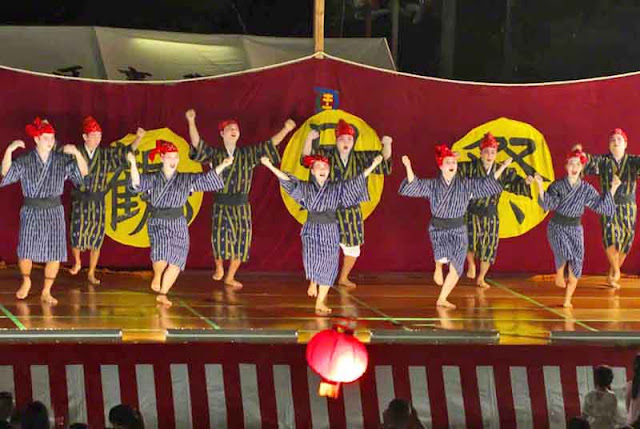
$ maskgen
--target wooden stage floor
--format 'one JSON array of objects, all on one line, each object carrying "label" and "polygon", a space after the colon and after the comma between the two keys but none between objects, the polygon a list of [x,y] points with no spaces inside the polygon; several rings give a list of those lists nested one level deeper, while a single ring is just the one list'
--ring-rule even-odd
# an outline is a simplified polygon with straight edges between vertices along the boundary
[{"label": "wooden stage floor", "polygon": [[[245,273],[238,276],[245,286],[243,290],[235,293],[228,292],[205,271],[186,271],[179,279],[172,292],[173,308],[158,307],[149,286],[150,272],[131,273],[101,272],[102,285],[94,287],[85,283],[85,270],[77,277],[71,277],[65,269],[59,276],[53,293],[61,301],[56,307],[40,304],[39,297],[43,270],[34,268],[32,293],[26,301],[18,301],[14,294],[20,280],[16,268],[11,266],[0,270],[0,329],[11,330],[38,329],[122,329],[125,340],[162,341],[165,330],[174,328],[295,330],[308,333],[329,327],[330,319],[314,316],[312,299],[306,296],[306,284],[301,275],[286,275]],[[463,280],[454,291],[450,300],[459,306],[456,310],[436,310],[435,302],[439,289],[432,281],[430,274],[403,274],[355,275],[359,285],[355,290],[334,290],[330,292],[329,304],[334,310],[334,316],[358,317],[358,330],[432,330],[499,331],[501,344],[547,344],[549,331],[640,331],[640,283],[637,278],[623,277],[621,292],[603,286],[604,277],[588,276],[583,278],[574,297],[574,310],[561,308],[563,290],[553,286],[552,276],[498,276],[492,279],[493,288],[482,290]]]}]

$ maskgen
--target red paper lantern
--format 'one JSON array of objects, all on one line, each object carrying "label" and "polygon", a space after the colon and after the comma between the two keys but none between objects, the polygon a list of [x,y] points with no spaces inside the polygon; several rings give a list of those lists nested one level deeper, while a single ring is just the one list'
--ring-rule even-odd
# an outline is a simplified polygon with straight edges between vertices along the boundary
[{"label": "red paper lantern", "polygon": [[368,354],[363,343],[353,336],[353,331],[341,326],[335,326],[334,328],[322,331],[313,336],[307,345],[306,354],[307,362],[310,368],[322,377],[319,392],[320,396],[338,397],[340,383],[347,383],[355,381],[363,375],[368,365]]}]

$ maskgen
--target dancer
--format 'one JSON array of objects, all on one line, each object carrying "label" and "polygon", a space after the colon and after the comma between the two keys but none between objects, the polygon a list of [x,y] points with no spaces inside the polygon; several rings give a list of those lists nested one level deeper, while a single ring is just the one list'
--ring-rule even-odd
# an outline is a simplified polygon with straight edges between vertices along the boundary
[{"label": "dancer", "polygon": [[189,238],[188,227],[183,208],[191,191],[217,191],[224,186],[220,173],[234,162],[232,157],[227,157],[217,166],[206,173],[183,173],[177,172],[179,160],[178,149],[173,143],[157,140],[155,149],[148,154],[151,162],[159,154],[162,161],[162,169],[157,173],[139,174],[133,153],[129,152],[126,156],[131,168],[130,185],[135,192],[147,192],[150,206],[150,216],[148,220],[148,229],[154,273],[150,288],[157,293],[157,302],[170,307],[172,303],[166,296],[180,273],[185,267],[189,246]]},{"label": "dancer", "polygon": [[[218,164],[228,157],[233,157],[234,161],[231,167],[223,173],[224,188],[217,192],[212,210],[212,243],[215,265],[214,280],[224,280],[225,285],[237,290],[242,288],[242,284],[235,279],[235,275],[242,262],[246,262],[249,256],[252,234],[251,206],[248,197],[251,187],[254,168],[260,163],[260,157],[267,155],[275,163],[280,163],[280,156],[276,148],[290,131],[295,128],[295,124],[290,118],[286,121],[283,128],[266,142],[254,145],[238,147],[237,142],[240,136],[238,121],[232,119],[221,121],[218,125],[219,133],[223,140],[223,147],[210,147],[201,138],[195,122],[196,114],[195,110],[191,109],[186,112],[192,149],[191,147],[190,158],[198,162]],[[229,267],[225,277],[223,260],[230,260]]]},{"label": "dancer", "polygon": [[276,168],[268,157],[262,157],[260,161],[276,175],[285,191],[308,212],[307,220],[302,228],[301,235],[303,247],[303,261],[306,277],[310,282],[307,292],[309,296],[316,297],[315,310],[318,315],[330,314],[331,310],[326,304],[326,299],[329,289],[333,284],[338,273],[340,245],[340,235],[336,211],[340,206],[349,207],[369,199],[366,177],[384,160],[381,155],[374,158],[370,166],[354,178],[346,181],[329,182],[330,161],[321,155],[305,156],[304,165],[310,169],[311,177],[308,181],[303,181]]},{"label": "dancer", "polygon": [[25,148],[25,143],[21,140],[15,140],[7,148],[3,158],[1,171],[3,178],[0,186],[5,186],[20,181],[24,200],[20,213],[20,228],[17,252],[18,256],[18,264],[22,278],[22,283],[16,294],[17,298],[21,300],[27,297],[31,288],[31,272],[33,262],[45,263],[44,282],[41,299],[45,303],[54,305],[59,302],[50,293],[59,269],[60,263],[66,261],[67,257],[64,210],[60,198],[63,192],[65,180],[70,179],[76,186],[80,186],[88,172],[88,167],[79,150],[74,145],[65,145],[62,153],[54,152],[55,138],[55,130],[52,124],[37,117],[32,124],[26,125],[26,133],[34,139],[37,148],[12,161],[13,152],[19,148]]},{"label": "dancer", "polygon": [[[310,132],[305,142],[302,153],[303,158],[311,154],[319,154],[330,160],[330,181],[339,181],[351,179],[362,173],[370,164],[375,157],[381,154],[384,162],[372,173],[390,175],[392,168],[392,138],[388,136],[382,136],[382,151],[358,151],[354,150],[357,135],[355,127],[340,119],[335,129],[336,146],[319,145],[319,133],[315,129]],[[361,252],[361,247],[364,243],[364,219],[360,204],[349,207],[340,207],[337,212],[340,229],[340,246],[344,255],[343,263],[338,280],[338,284],[348,287],[355,288],[356,284],[348,278]]]},{"label": "dancer", "polygon": [[119,143],[114,147],[101,147],[102,129],[99,123],[93,117],[89,116],[83,120],[83,145],[77,146],[88,165],[89,173],[84,180],[84,185],[72,190],[72,206],[70,232],[70,238],[74,260],[74,264],[70,271],[71,275],[76,275],[81,269],[81,252],[90,250],[90,261],[87,276],[89,283],[96,285],[100,283],[95,272],[100,254],[100,250],[104,240],[106,223],[105,196],[108,190],[108,174],[113,173],[119,168],[126,166],[126,154],[130,151],[135,152],[146,131],[138,127],[136,134],[136,138],[130,146]]},{"label": "dancer", "polygon": [[[499,239],[499,226],[498,205],[501,195],[501,193],[484,198],[474,198],[469,205],[466,218],[468,236],[467,271],[467,278],[476,278],[476,258],[480,260],[480,269],[475,283],[481,288],[490,288],[485,279],[491,265],[495,262]],[[495,160],[498,150],[498,142],[491,133],[486,133],[480,145],[480,158],[467,162],[458,162],[458,173],[461,177],[470,178],[484,177],[494,172],[497,168]],[[530,186],[533,181],[533,177],[529,176],[525,179],[517,175],[515,169],[507,168],[498,180],[504,191],[519,195],[524,195],[531,199],[531,190]]]},{"label": "dancer", "polygon": [[[636,193],[636,182],[640,174],[640,155],[626,155],[628,140],[626,133],[621,128],[616,128],[608,136],[609,153],[604,155],[587,155],[588,162],[584,170],[584,175],[598,175],[600,179],[600,185],[603,191],[608,191],[614,174],[623,182],[614,198],[616,209],[613,216],[601,216],[602,238],[610,267],[607,278],[607,282],[612,288],[620,289],[621,268],[631,248],[635,234],[637,216]],[[582,145],[575,145],[573,150],[582,150]]]},{"label": "dancer", "polygon": [[[565,293],[564,308],[572,308],[571,300],[582,272],[584,256],[584,233],[581,220],[585,206],[604,216],[613,216],[615,209],[613,196],[621,184],[620,179],[615,174],[607,190],[600,196],[593,186],[581,179],[581,174],[588,158],[582,151],[574,150],[567,155],[565,167],[567,171],[567,176],[560,180],[554,181],[545,192],[542,177],[537,173],[535,178],[539,191],[539,203],[544,210],[556,212],[548,224],[547,236],[554,255],[556,274],[555,284],[560,287],[566,288]],[[568,272],[568,282],[565,282],[565,268]]]},{"label": "dancer", "polygon": [[[442,173],[435,179],[420,179],[415,176],[410,159],[406,156],[401,157],[408,176],[402,183],[399,190],[400,195],[417,198],[425,198],[430,200],[432,216],[429,227],[429,234],[433,249],[436,267],[433,280],[442,287],[436,306],[456,308],[447,298],[455,286],[463,270],[468,243],[468,237],[464,220],[464,215],[472,197],[481,198],[498,194],[503,190],[497,180],[508,165],[513,161],[508,157],[495,172],[482,178],[465,179],[457,175],[457,153],[452,152],[446,145],[437,145],[435,149],[437,163]],[[449,262],[449,271],[445,279],[442,278],[442,266]]]}]

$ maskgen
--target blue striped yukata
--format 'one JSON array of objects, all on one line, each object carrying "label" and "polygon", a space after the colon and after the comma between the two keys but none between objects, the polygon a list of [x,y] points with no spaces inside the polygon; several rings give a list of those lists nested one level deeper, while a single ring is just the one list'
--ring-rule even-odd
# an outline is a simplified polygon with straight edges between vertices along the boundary
[{"label": "blue striped yukata", "polygon": [[[340,231],[336,211],[340,207],[347,207],[356,205],[369,199],[367,181],[362,173],[354,178],[346,181],[336,182],[325,182],[324,186],[319,186],[312,175],[309,181],[302,181],[290,175],[290,180],[280,180],[281,185],[288,194],[299,204],[310,213],[301,231],[301,235],[303,251],[303,263],[307,280],[313,281],[320,285],[332,286],[338,274],[340,243]],[[312,220],[312,213],[320,213],[324,214],[324,219],[317,221]]]},{"label": "blue striped yukata", "polygon": [[404,196],[418,198],[427,198],[430,202],[432,216],[428,230],[436,262],[450,263],[455,269],[458,275],[462,274],[468,246],[468,236],[464,216],[471,200],[498,194],[502,191],[502,187],[492,174],[482,178],[463,178],[456,175],[448,186],[442,176],[434,179],[420,179],[416,177],[410,184],[406,178],[401,184],[399,194]]},{"label": "blue striped yukata", "polygon": [[165,261],[169,264],[178,266],[180,270],[184,270],[189,249],[189,236],[187,220],[184,215],[184,207],[191,192],[208,191],[215,191],[221,189],[224,185],[222,178],[212,169],[206,173],[183,173],[175,172],[168,181],[162,171],[154,173],[140,174],[140,186],[132,189],[136,192],[147,192],[147,204],[151,205],[147,226],[151,250],[151,258],[152,262]]},{"label": "blue striped yukata", "polygon": [[[274,165],[278,165],[281,159],[276,146],[269,140],[262,143],[245,146],[236,146],[233,154],[234,158],[232,165],[225,169],[221,174],[225,186],[216,193],[212,210],[212,226],[211,239],[214,258],[226,260],[235,259],[245,262],[249,259],[250,248],[252,239],[252,212],[248,197],[251,187],[254,168],[259,165],[261,156],[268,156]],[[198,162],[218,165],[230,155],[224,146],[220,147],[211,147],[201,140],[197,147],[190,147],[190,158]]]},{"label": "blue striped yukata", "polygon": [[615,193],[614,200],[616,207],[614,214],[601,216],[602,238],[605,249],[612,246],[622,253],[628,254],[634,240],[637,217],[636,193],[637,181],[640,176],[640,155],[625,155],[618,163],[613,156],[609,153],[604,155],[588,155],[588,161],[584,169],[584,175],[594,174],[599,176],[601,189],[605,192],[609,191],[614,174],[618,176],[622,183]]},{"label": "blue striped yukata", "polygon": [[581,278],[584,258],[584,233],[580,220],[586,207],[604,216],[612,216],[615,212],[615,202],[609,191],[605,191],[601,197],[595,188],[587,182],[580,180],[572,187],[566,177],[552,183],[544,194],[544,198],[537,201],[544,210],[555,212],[547,227],[547,237],[553,252],[556,270],[560,268],[564,263],[568,263],[576,278]]},{"label": "blue striped yukata", "polygon": [[20,181],[23,195],[25,200],[20,211],[20,227],[17,253],[19,259],[25,259],[40,263],[55,261],[65,262],[67,258],[66,229],[63,206],[60,201],[60,197],[63,193],[65,180],[69,179],[77,186],[82,186],[83,180],[74,157],[61,153],[51,152],[45,164],[35,149],[28,153],[12,161],[12,165],[7,174],[2,180],[0,186],[5,186]]}]

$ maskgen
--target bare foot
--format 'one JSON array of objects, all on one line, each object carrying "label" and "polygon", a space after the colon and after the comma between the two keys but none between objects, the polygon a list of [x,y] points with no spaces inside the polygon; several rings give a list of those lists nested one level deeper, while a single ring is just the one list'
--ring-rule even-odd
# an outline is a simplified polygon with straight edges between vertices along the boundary
[{"label": "bare foot", "polygon": [[442,286],[443,284],[443,276],[442,269],[436,269],[433,276],[434,281],[437,285]]},{"label": "bare foot", "polygon": [[438,307],[442,307],[446,308],[455,309],[456,307],[455,305],[447,300],[442,300],[444,301],[437,301],[436,306]]},{"label": "bare foot", "polygon": [[89,272],[87,278],[88,278],[88,282],[93,285],[98,285],[102,282],[97,278],[96,279],[95,273],[93,273]]},{"label": "bare foot", "polygon": [[23,279],[22,283],[20,287],[16,293],[16,298],[21,300],[26,298],[28,296],[31,286],[31,281],[30,277],[24,276]]},{"label": "bare foot", "polygon": [[76,264],[71,268],[70,267],[69,272],[71,275],[75,275],[78,274],[81,269],[81,265],[80,264]]},{"label": "bare foot", "polygon": [[54,305],[58,304],[58,300],[53,297],[50,293],[45,293],[43,292],[41,296],[41,301],[46,304],[53,305]]},{"label": "bare foot", "polygon": [[466,275],[468,277],[466,278],[473,279],[476,277],[476,268],[475,264],[467,266],[469,267],[468,268]]},{"label": "bare foot", "polygon": [[323,315],[327,315],[331,313],[332,311],[332,309],[323,304],[316,304],[315,311],[316,315],[322,316]]},{"label": "bare foot", "polygon": [[555,279],[555,285],[558,287],[562,288],[566,288],[566,282],[564,277],[564,273],[560,274],[556,274]]},{"label": "bare foot", "polygon": [[566,301],[563,303],[563,307],[566,308],[573,308],[573,306],[571,302],[572,301]]},{"label": "bare foot", "polygon": [[484,278],[478,278],[476,282],[477,286],[481,287],[479,288],[487,289],[491,287],[485,280]]},{"label": "bare foot", "polygon": [[619,270],[615,271],[614,270],[613,277],[614,281],[618,282],[620,280],[621,276],[621,271]]},{"label": "bare foot", "polygon": [[157,294],[156,301],[159,303],[167,307],[168,307],[172,306],[172,302],[168,299],[166,295],[160,294],[158,296]]},{"label": "bare foot", "polygon": [[317,287],[317,285],[311,282],[308,288],[307,293],[309,297],[316,297],[318,292]]},{"label": "bare foot", "polygon": [[152,280],[151,287],[151,289],[155,292],[160,292],[161,288],[161,285],[159,281],[156,284],[156,282]]},{"label": "bare foot", "polygon": [[235,291],[239,290],[243,288],[243,284],[234,279],[226,279],[224,283],[225,285]]},{"label": "bare foot", "polygon": [[342,286],[349,288],[356,288],[357,285],[353,282],[346,278],[342,279],[341,277],[338,282],[339,285]]},{"label": "bare foot", "polygon": [[613,278],[612,277],[608,277],[607,280],[607,285],[617,290],[621,289],[621,285]]},{"label": "bare foot", "polygon": [[219,281],[223,279],[224,275],[224,270],[221,266],[220,268],[216,268],[212,276],[212,279],[216,281]]}]

